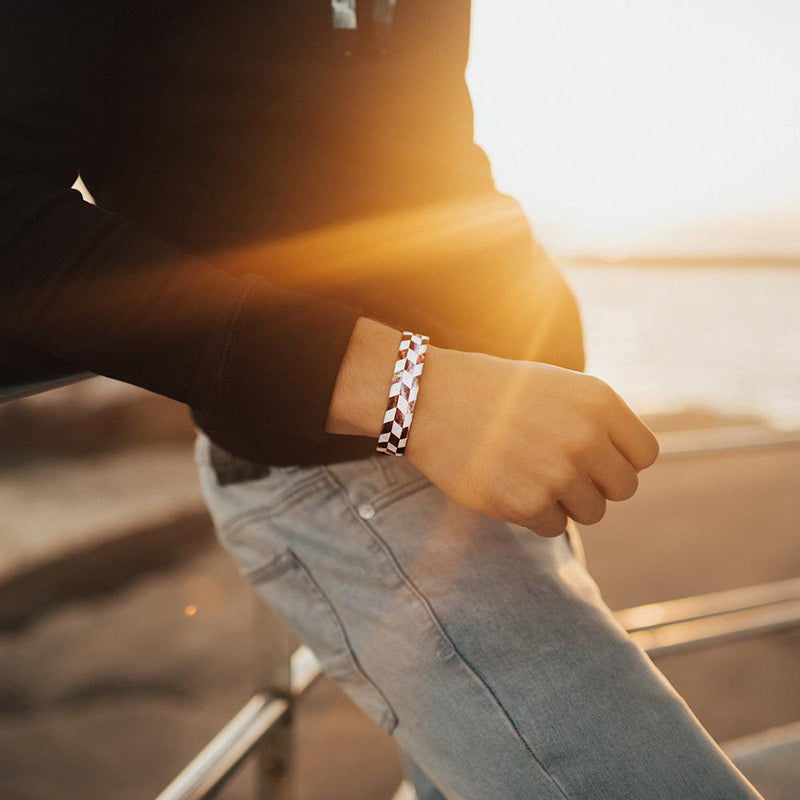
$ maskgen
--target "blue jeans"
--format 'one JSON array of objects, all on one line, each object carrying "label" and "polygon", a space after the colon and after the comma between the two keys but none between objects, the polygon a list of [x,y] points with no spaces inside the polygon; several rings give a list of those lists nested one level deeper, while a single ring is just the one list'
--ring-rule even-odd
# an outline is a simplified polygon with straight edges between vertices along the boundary
[{"label": "blue jeans", "polygon": [[267,476],[221,485],[209,461],[207,439],[199,437],[196,454],[204,492],[220,538],[243,572],[292,632],[315,652],[326,671],[368,715],[396,738],[410,761],[420,797],[456,800],[733,800],[759,797],[698,723],[683,701],[614,620],[585,569],[576,530],[554,539],[539,538],[525,528],[489,519],[450,500],[405,460],[385,456],[310,468],[272,468]]}]

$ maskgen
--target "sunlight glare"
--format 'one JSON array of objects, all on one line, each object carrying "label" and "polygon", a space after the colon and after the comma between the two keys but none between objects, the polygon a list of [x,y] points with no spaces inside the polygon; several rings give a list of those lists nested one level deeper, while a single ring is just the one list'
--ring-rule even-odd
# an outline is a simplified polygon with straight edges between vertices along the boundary
[{"label": "sunlight glare", "polygon": [[500,188],[521,199],[545,243],[562,253],[738,253],[800,254],[800,91],[800,17],[795,0],[703,2],[676,1],[587,3],[515,0],[501,4],[475,0],[469,77],[476,113],[476,138],[488,150]]}]

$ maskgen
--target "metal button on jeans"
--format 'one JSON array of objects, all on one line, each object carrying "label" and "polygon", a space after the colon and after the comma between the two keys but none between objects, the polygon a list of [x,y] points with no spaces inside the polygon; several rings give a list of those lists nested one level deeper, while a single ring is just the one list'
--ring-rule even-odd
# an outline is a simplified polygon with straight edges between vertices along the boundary
[{"label": "metal button on jeans", "polygon": [[370,504],[364,504],[358,505],[357,512],[360,517],[365,520],[371,520],[375,515],[376,511],[374,507]]}]

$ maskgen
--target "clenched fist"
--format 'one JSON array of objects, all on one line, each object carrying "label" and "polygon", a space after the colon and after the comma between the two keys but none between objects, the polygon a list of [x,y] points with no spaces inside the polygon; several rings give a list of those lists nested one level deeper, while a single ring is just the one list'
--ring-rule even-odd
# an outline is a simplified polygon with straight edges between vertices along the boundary
[{"label": "clenched fist", "polygon": [[[568,517],[585,524],[597,523],[605,513],[606,501],[630,499],[638,487],[637,473],[655,462],[659,446],[651,431],[607,384],[592,376],[535,362],[509,360],[478,353],[467,353],[430,346],[406,451],[407,459],[452,499],[489,516],[520,524],[545,537],[562,534]],[[363,317],[357,324],[341,366],[329,412],[327,431],[376,436],[380,428],[400,333]]]},{"label": "clenched fist", "polygon": [[598,522],[605,514],[606,500],[630,499],[638,487],[637,472],[653,464],[659,449],[654,435],[609,386],[595,377],[539,363],[513,361],[485,355],[430,348],[406,455],[412,463],[449,496],[467,506],[488,515],[528,527],[540,535],[553,536],[563,532],[568,516],[586,525]]}]

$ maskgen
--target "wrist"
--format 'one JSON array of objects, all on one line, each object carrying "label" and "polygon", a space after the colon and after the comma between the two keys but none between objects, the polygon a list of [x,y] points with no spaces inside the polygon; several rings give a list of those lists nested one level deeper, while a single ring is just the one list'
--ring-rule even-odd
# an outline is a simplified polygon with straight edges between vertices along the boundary
[{"label": "wrist", "polygon": [[401,457],[405,454],[419,391],[422,373],[430,340],[427,335],[406,331],[402,333],[383,419],[383,423],[376,450],[381,453]]},{"label": "wrist", "polygon": [[388,391],[401,334],[397,330],[362,316],[356,323],[338,373],[330,403],[326,429],[327,433],[369,436],[377,438],[381,429]]},{"label": "wrist", "polygon": [[459,398],[469,398],[470,390],[465,354],[459,351],[441,348],[429,345],[426,356],[424,375],[415,408],[413,428],[409,436],[405,454],[409,461],[418,468],[430,450],[442,446],[441,431],[447,431],[452,417],[458,410]]}]

